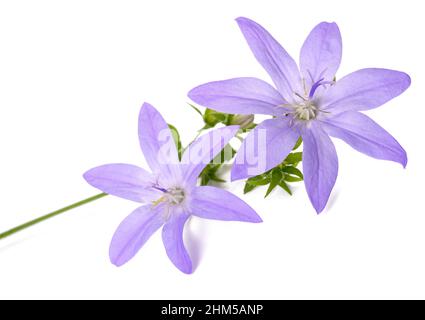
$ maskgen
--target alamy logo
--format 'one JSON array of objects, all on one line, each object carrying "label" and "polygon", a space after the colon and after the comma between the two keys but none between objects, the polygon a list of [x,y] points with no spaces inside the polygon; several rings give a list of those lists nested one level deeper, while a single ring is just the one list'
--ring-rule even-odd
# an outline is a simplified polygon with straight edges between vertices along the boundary
[{"label": "alamy logo", "polygon": [[[212,163],[221,164],[223,159],[228,159],[232,158],[232,148],[227,148],[224,137],[230,132],[226,132],[226,127],[221,130],[215,130],[202,136],[191,144],[190,148],[185,151],[184,155],[180,161],[174,156],[175,152],[175,143],[170,130],[163,130],[159,132],[158,141],[161,145],[157,157],[158,162],[162,164],[201,164],[206,165],[210,163],[210,159],[214,158]],[[267,134],[265,129],[257,129],[245,138],[244,148],[240,148],[238,152],[239,153],[235,160],[235,163],[242,164],[247,166],[248,174],[253,176],[263,173],[266,169],[266,153],[258,147],[266,144]],[[223,157],[213,157],[221,152],[225,153]],[[210,157],[204,157],[207,153]]]}]

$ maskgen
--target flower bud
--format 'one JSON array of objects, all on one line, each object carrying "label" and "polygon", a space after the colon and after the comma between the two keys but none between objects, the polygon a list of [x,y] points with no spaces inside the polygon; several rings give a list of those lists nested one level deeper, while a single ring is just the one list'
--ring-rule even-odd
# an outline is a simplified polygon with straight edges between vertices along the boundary
[{"label": "flower bud", "polygon": [[245,129],[252,125],[254,121],[254,115],[240,115],[238,114],[234,116],[230,122],[231,125],[239,125],[241,129]]}]

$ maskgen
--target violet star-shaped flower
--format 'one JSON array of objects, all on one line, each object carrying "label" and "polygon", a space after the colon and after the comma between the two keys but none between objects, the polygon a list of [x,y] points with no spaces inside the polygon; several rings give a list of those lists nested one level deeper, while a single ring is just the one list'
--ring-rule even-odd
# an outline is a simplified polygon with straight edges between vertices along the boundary
[{"label": "violet star-shaped flower", "polygon": [[[261,26],[255,22],[246,18],[237,18],[238,24],[257,60],[269,74],[276,88],[259,79],[253,78],[240,78],[208,83],[195,88],[189,92],[189,97],[199,104],[221,112],[237,114],[261,114],[270,115],[274,117],[261,123],[248,135],[239,151],[232,169],[232,180],[245,178],[253,175],[249,170],[250,166],[245,159],[251,157],[253,152],[266,152],[265,171],[269,170],[282,162],[293,148],[297,140],[301,136],[304,144],[303,163],[306,190],[315,209],[319,214],[325,207],[337,178],[338,168],[338,160],[335,148],[329,136],[341,139],[357,150],[374,158],[394,161],[406,166],[407,162],[406,152],[392,136],[367,116],[360,112],[378,107],[405,91],[409,86],[411,81],[406,73],[391,70],[372,68],[359,70],[348,75],[335,82],[334,78],[341,61],[342,43],[339,28],[335,23],[322,22],[313,29],[307,38],[301,50],[300,59],[300,68],[279,43]],[[266,137],[263,141],[255,138],[261,130],[265,131]],[[247,141],[254,141],[256,148],[247,148]]]},{"label": "violet star-shaped flower", "polygon": [[185,223],[191,215],[203,218],[228,221],[240,221],[258,223],[262,220],[250,206],[234,195],[224,190],[209,186],[196,187],[198,178],[202,170],[223,148],[238,131],[238,126],[230,126],[215,130],[200,137],[187,148],[180,162],[172,136],[167,124],[155,108],[145,103],[141,108],[139,120],[139,133],[140,145],[152,173],[134,165],[126,164],[109,164],[94,168],[85,173],[84,177],[88,183],[106,193],[144,204],[133,212],[121,223],[113,237],[110,247],[110,259],[113,264],[120,266],[129,261],[147,241],[153,233],[162,227],[162,238],[168,257],[178,269],[185,273],[192,273],[192,262],[185,248],[183,240],[183,231]]}]

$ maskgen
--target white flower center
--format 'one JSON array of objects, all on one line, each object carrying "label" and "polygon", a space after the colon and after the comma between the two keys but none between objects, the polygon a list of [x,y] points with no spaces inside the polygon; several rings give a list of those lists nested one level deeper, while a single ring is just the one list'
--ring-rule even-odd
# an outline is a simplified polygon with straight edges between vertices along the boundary
[{"label": "white flower center", "polygon": [[306,100],[301,103],[294,106],[294,111],[293,113],[295,118],[302,121],[308,121],[316,119],[317,116],[319,112],[319,109],[314,105],[312,101],[308,100]]},{"label": "white flower center", "polygon": [[279,105],[280,106],[290,110],[289,112],[285,113],[285,116],[290,116],[295,120],[306,122],[309,121],[314,120],[318,117],[319,113],[329,113],[325,111],[320,109],[318,105],[318,101],[315,97],[315,92],[316,94],[318,88],[323,87],[334,85],[335,81],[325,81],[324,77],[312,84],[309,93],[305,87],[305,81],[304,84],[305,91],[304,95],[294,91],[295,98],[295,102],[292,103]]},{"label": "white flower center", "polygon": [[155,189],[160,191],[164,194],[158,199],[152,202],[154,206],[161,204],[159,203],[165,203],[169,205],[167,206],[174,206],[179,205],[183,203],[186,197],[186,195],[184,189],[179,187],[174,187],[167,189],[165,189],[161,187],[154,187]]},{"label": "white flower center", "polygon": [[164,193],[164,196],[168,202],[169,203],[172,205],[176,205],[180,204],[184,201],[185,197],[185,193],[183,189],[178,187],[177,187],[166,190],[168,191]]}]

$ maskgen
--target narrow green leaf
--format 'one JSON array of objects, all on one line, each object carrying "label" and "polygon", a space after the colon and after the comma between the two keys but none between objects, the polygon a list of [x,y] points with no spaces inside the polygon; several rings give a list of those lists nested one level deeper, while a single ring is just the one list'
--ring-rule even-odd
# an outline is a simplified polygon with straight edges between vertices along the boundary
[{"label": "narrow green leaf", "polygon": [[280,170],[278,169],[273,169],[271,175],[271,179],[269,187],[265,195],[265,198],[270,194],[279,183],[280,182],[282,178],[282,174]]},{"label": "narrow green leaf", "polygon": [[257,186],[247,183],[245,183],[244,191],[244,195],[245,194],[255,189]]},{"label": "narrow green leaf", "polygon": [[291,190],[285,181],[281,180],[279,184],[280,187],[289,194],[292,195],[292,191]]},{"label": "narrow green leaf", "polygon": [[192,108],[202,117],[203,117],[203,115],[199,108],[198,108],[192,104],[188,103],[188,105]]},{"label": "narrow green leaf", "polygon": [[178,132],[177,128],[170,124],[168,124],[169,127],[172,134],[173,138],[174,141],[178,152],[179,160],[181,160],[182,152],[182,145],[179,132]]},{"label": "narrow green leaf", "polygon": [[302,157],[303,153],[301,152],[297,152],[289,154],[287,158],[286,158],[284,162],[290,164],[297,164],[301,162],[302,161]]},{"label": "narrow green leaf", "polygon": [[220,168],[221,164],[218,164],[210,163],[205,167],[206,171],[210,173],[214,173],[215,174],[218,170]]},{"label": "narrow green leaf", "polygon": [[271,176],[269,175],[260,175],[262,176],[258,176],[248,179],[247,182],[249,184],[256,186],[266,185],[270,183],[271,179]]},{"label": "narrow green leaf", "polygon": [[228,161],[232,159],[236,153],[236,152],[228,143],[223,150],[203,169],[199,176],[201,179],[201,186],[208,185],[209,181],[214,181],[222,183],[226,182],[226,180],[221,179],[217,174],[218,171],[226,161]]},{"label": "narrow green leaf", "polygon": [[285,174],[283,179],[288,182],[299,182],[303,181],[303,179],[298,177],[290,176],[292,175]]},{"label": "narrow green leaf", "polygon": [[253,181],[251,182],[262,180],[268,176],[270,173],[271,175],[271,170],[268,171],[262,174],[249,178],[247,181],[249,182]]},{"label": "narrow green leaf", "polygon": [[200,184],[201,186],[205,186],[208,185],[208,184],[210,180],[208,176],[209,175],[201,175],[201,180]]},{"label": "narrow green leaf", "polygon": [[210,180],[217,182],[224,183],[227,181],[225,180],[220,178],[215,175],[211,176],[210,175]]},{"label": "narrow green leaf", "polygon": [[301,179],[303,179],[303,174],[300,170],[295,167],[291,166],[286,166],[282,168],[281,171],[289,174],[294,175],[300,178]]},{"label": "narrow green leaf", "polygon": [[294,150],[298,149],[301,145],[302,143],[302,138],[300,137],[297,141],[293,149]]}]

